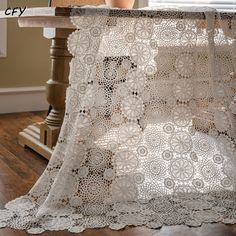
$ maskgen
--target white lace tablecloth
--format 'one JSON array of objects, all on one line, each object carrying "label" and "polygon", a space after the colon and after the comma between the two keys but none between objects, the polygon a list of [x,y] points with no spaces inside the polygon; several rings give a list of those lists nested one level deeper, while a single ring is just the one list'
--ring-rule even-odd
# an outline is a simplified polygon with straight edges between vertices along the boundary
[{"label": "white lace tablecloth", "polygon": [[50,161],[46,169],[29,193],[6,204],[5,209],[0,211],[0,227],[10,227],[18,229],[25,229],[30,233],[40,233],[46,230],[62,230],[67,229],[71,232],[82,232],[85,228],[109,227],[117,230],[129,225],[144,225],[151,228],[158,228],[164,225],[172,225],[183,224],[191,226],[199,226],[203,223],[222,222],[236,224],[236,119],[231,107],[236,90],[236,62],[236,18],[234,13],[218,13],[211,9],[179,10],[123,10],[86,7],[73,9],[71,19],[77,30],[71,34],[68,40],[68,47],[73,56],[70,66],[70,85],[67,91],[65,116],[59,139]]}]

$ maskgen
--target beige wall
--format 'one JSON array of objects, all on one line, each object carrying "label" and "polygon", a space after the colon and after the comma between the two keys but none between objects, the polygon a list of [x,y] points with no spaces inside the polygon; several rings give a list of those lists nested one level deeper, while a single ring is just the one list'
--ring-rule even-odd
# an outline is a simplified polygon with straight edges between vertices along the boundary
[{"label": "beige wall", "polygon": [[[16,19],[9,19],[7,23],[7,58],[0,58],[0,88],[13,87],[43,86],[49,77],[50,71],[50,65],[49,52],[50,40],[45,39],[42,35],[43,33],[42,29],[34,28],[19,28]],[[24,6],[31,7],[43,6],[47,6],[47,0],[8,0],[8,7]]]}]

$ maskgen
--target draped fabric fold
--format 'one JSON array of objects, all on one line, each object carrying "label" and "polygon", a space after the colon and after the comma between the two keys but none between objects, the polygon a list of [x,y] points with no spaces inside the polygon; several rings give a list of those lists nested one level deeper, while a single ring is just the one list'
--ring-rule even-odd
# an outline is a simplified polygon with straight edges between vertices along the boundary
[{"label": "draped fabric fold", "polygon": [[117,13],[112,15],[109,9],[97,8],[86,8],[85,14],[78,15],[82,8],[75,8],[71,17],[76,29],[68,38],[68,47],[73,57],[70,66],[69,86],[67,90],[65,116],[58,142],[46,169],[29,193],[6,204],[5,209],[0,211],[0,227],[10,227],[18,229],[25,229],[30,233],[40,233],[46,230],[62,230],[67,229],[71,232],[81,232],[87,228],[109,227],[117,230],[129,225],[144,225],[150,228],[158,228],[164,225],[174,225],[183,224],[191,226],[199,226],[204,223],[220,222],[234,224],[236,220],[236,119],[234,99],[236,92],[236,17],[221,18],[221,14],[211,9],[194,9],[199,17],[189,17],[188,10],[163,9],[159,17],[156,9],[132,11],[112,10]]}]

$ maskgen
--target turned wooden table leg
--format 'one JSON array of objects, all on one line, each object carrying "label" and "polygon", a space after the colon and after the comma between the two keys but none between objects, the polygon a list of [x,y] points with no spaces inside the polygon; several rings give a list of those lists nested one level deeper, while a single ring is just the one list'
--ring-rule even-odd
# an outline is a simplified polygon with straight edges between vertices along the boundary
[{"label": "turned wooden table leg", "polygon": [[46,158],[49,159],[52,153],[53,148],[56,144],[60,130],[63,120],[65,107],[65,103],[66,89],[68,87],[69,63],[72,57],[67,48],[67,39],[70,33],[74,31],[71,29],[61,29],[51,28],[49,29],[44,29],[44,36],[49,39],[52,39],[52,43],[50,51],[51,61],[51,73],[50,78],[47,82],[46,87],[46,95],[48,103],[50,104],[52,108],[50,112],[44,121],[40,123],[34,124],[29,126],[25,129],[19,134],[19,142],[22,146],[26,146],[32,149]]},{"label": "turned wooden table leg", "polygon": [[51,67],[51,77],[49,81],[47,81],[46,90],[47,101],[48,101],[52,108],[49,114],[44,122],[40,126],[40,141],[47,146],[52,149],[56,144],[60,130],[63,120],[64,115],[65,103],[66,89],[68,85],[69,67],[69,63],[71,59],[71,55],[68,51],[67,46],[67,39],[72,30],[66,29],[46,29],[44,32],[44,36],[48,38],[52,38],[52,43],[50,51],[51,58],[52,62]]}]

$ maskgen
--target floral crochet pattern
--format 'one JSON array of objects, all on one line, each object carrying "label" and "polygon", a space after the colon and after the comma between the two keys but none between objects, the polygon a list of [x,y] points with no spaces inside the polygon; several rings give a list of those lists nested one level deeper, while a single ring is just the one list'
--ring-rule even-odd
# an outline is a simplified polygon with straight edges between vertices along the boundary
[{"label": "floral crochet pattern", "polygon": [[57,145],[45,171],[28,193],[7,203],[4,210],[0,210],[0,227],[8,227],[27,230],[30,234],[38,234],[48,230],[68,230],[76,234],[88,228],[109,227],[116,230],[132,225],[137,226],[144,225],[150,228],[159,228],[165,225],[174,225],[183,224],[196,227],[204,223],[222,222],[229,224],[236,224],[236,116],[233,104],[236,88],[235,66],[236,44],[235,15],[226,12],[221,18],[213,9],[156,9],[126,10],[90,7],[72,9],[71,20],[76,30],[68,37],[68,47],[73,57],[70,66],[69,86],[67,90],[65,116]]}]

